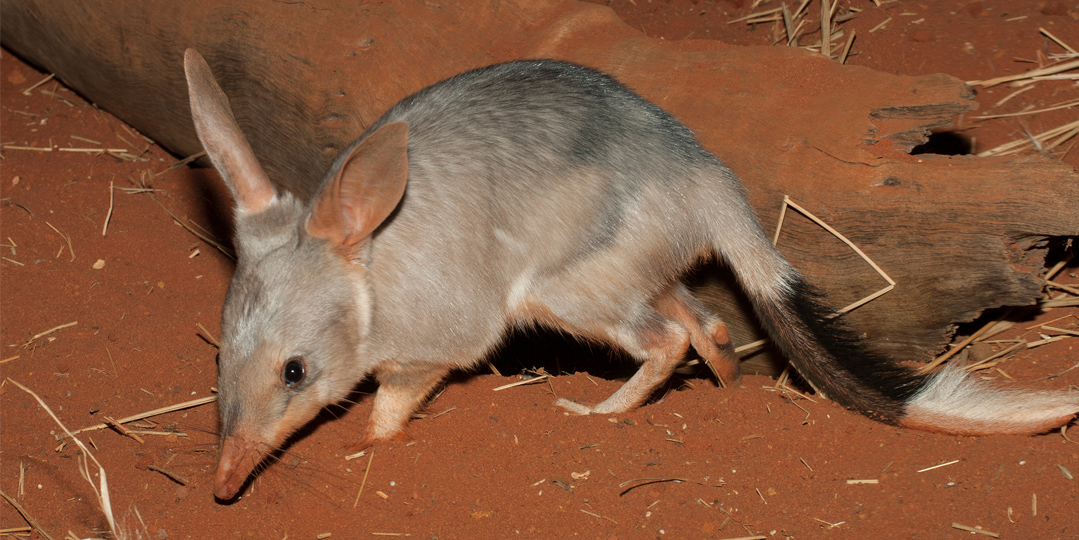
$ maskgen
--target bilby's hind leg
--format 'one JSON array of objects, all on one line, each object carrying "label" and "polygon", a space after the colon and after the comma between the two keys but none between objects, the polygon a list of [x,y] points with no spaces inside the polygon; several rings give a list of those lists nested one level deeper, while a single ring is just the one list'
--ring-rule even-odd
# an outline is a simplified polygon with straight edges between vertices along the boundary
[{"label": "bilby's hind leg", "polygon": [[557,400],[555,404],[577,414],[604,414],[619,413],[635,408],[645,401],[657,387],[667,381],[688,350],[690,342],[689,333],[678,323],[655,312],[646,325],[639,327],[614,326],[605,330],[610,341],[627,351],[643,363],[637,373],[609,398],[592,407],[573,402],[564,398]]},{"label": "bilby's hind leg", "polygon": [[682,283],[677,283],[655,298],[654,305],[658,312],[682,323],[688,331],[692,346],[712,370],[723,387],[740,381],[740,363],[733,346],[726,326],[719,317],[711,313],[692,296]]},{"label": "bilby's hind leg", "polygon": [[420,365],[407,365],[395,362],[388,362],[377,366],[375,375],[380,385],[376,393],[366,435],[361,446],[365,446],[377,441],[390,439],[401,435],[409,419],[434,387],[444,377],[448,370],[445,366],[424,364]]}]

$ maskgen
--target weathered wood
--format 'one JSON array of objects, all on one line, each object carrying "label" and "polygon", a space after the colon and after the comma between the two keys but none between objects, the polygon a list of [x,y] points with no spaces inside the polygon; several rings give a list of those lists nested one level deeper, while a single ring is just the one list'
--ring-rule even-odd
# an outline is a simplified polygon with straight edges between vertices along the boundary
[{"label": "weathered wood", "polygon": [[[952,116],[974,108],[969,88],[947,75],[904,77],[838,64],[814,53],[783,47],[730,47],[711,41],[666,42],[650,39],[623,24],[607,8],[558,0],[453,1],[364,4],[334,0],[297,2],[126,0],[88,0],[78,3],[25,0],[2,0],[3,45],[58,76],[64,82],[181,156],[200,151],[189,116],[181,60],[185,47],[196,47],[209,60],[254,148],[276,182],[305,196],[338,152],[397,100],[431,83],[470,68],[517,58],[546,57],[570,60],[609,72],[689,125],[744,181],[763,222],[773,227],[785,194],[849,237],[898,282],[893,291],[846,316],[878,346],[903,359],[924,360],[944,346],[955,322],[969,321],[990,306],[1031,304],[1039,297],[1043,239],[1079,234],[1079,175],[1070,166],[1040,158],[981,158],[908,155],[932,128],[948,126]],[[880,288],[884,281],[849,249],[800,215],[789,214],[779,246],[791,260],[841,306]],[[705,273],[698,290],[731,322],[736,343],[754,340],[756,324],[718,271]]]}]

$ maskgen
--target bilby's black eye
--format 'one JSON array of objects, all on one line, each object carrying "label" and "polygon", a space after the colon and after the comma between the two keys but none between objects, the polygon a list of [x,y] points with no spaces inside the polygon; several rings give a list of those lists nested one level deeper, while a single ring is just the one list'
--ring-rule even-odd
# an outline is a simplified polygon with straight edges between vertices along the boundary
[{"label": "bilby's black eye", "polygon": [[302,356],[295,356],[288,359],[282,372],[285,385],[289,387],[295,386],[304,380],[306,374],[305,361]]}]

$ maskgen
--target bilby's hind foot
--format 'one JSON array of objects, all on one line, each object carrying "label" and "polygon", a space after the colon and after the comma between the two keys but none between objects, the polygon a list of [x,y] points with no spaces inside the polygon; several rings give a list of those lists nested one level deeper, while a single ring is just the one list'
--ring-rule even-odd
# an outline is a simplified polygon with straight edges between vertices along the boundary
[{"label": "bilby's hind foot", "polygon": [[725,387],[738,384],[741,379],[740,360],[730,339],[727,326],[715,316],[706,328],[712,337],[712,341],[704,340],[700,347],[694,342],[694,346],[712,369],[714,375],[718,378],[721,385]]},{"label": "bilby's hind foot", "polygon": [[719,381],[720,385],[725,387],[740,381],[740,362],[732,344],[727,327],[719,317],[711,313],[690,294],[683,284],[675,283],[663,293],[657,296],[653,302],[657,311],[665,316],[678,321],[688,331],[691,344]]},{"label": "bilby's hind foot", "polygon": [[678,322],[668,319],[654,312],[648,322],[636,328],[614,327],[608,329],[608,334],[614,342],[643,362],[640,368],[628,381],[606,400],[591,407],[562,398],[555,403],[571,412],[578,414],[614,414],[628,411],[640,405],[662,384],[667,381],[688,350],[690,341],[688,333]]}]

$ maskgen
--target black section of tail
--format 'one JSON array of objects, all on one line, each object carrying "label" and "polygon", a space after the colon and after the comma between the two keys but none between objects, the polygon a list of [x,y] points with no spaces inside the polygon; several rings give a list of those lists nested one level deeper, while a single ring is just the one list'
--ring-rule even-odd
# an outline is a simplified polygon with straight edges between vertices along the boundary
[{"label": "black section of tail", "polygon": [[835,316],[837,312],[822,302],[824,296],[797,275],[789,286],[789,291],[780,295],[776,301],[759,301],[757,308],[763,324],[778,347],[805,378],[817,389],[843,406],[885,423],[896,424],[903,418],[906,401],[914,395],[926,382],[926,377],[915,374],[912,370],[899,365],[892,359],[871,350],[840,317]]}]

